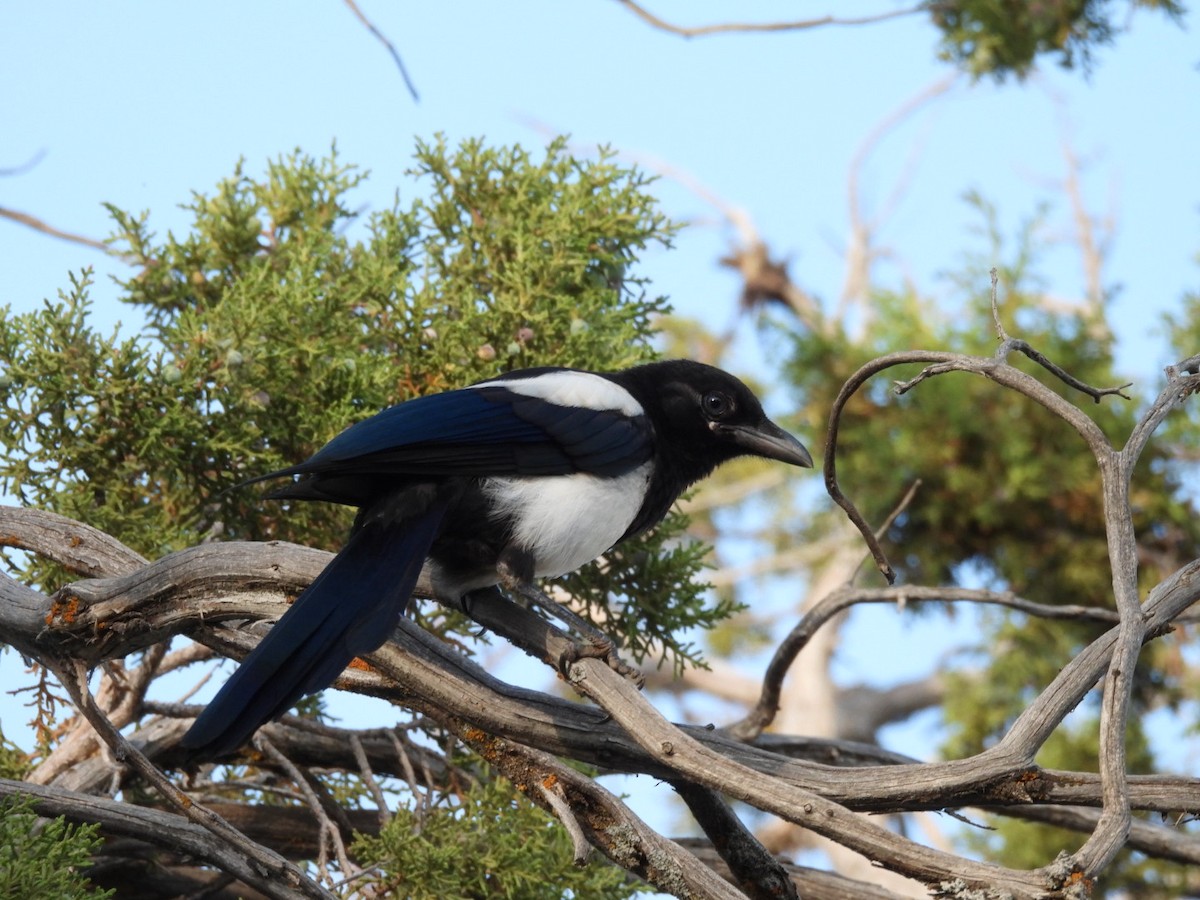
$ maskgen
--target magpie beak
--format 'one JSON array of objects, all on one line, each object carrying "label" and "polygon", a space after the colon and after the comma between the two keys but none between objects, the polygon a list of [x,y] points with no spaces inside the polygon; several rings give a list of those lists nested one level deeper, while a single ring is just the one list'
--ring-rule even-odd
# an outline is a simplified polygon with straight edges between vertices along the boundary
[{"label": "magpie beak", "polygon": [[812,468],[813,460],[807,448],[798,440],[770,420],[765,420],[755,426],[736,425],[732,426],[714,426],[714,430],[724,430],[734,442],[750,454],[783,462],[800,467]]},{"label": "magpie beak", "polygon": [[766,417],[758,400],[741,381],[718,369],[682,359],[648,364],[609,374],[552,367],[515,371],[464,389],[409,400],[349,427],[302,464],[254,479],[289,478],[269,497],[288,500],[319,500],[359,507],[350,538],[329,565],[295,601],[197,719],[181,743],[198,757],[211,758],[236,750],[260,726],[287,711],[303,695],[327,688],[354,658],[374,651],[391,635],[424,568],[438,600],[457,605],[470,593],[503,584],[532,590],[533,579],[566,574],[661,521],[682,492],[729,459],[751,454],[802,467],[813,465],[807,449]]}]

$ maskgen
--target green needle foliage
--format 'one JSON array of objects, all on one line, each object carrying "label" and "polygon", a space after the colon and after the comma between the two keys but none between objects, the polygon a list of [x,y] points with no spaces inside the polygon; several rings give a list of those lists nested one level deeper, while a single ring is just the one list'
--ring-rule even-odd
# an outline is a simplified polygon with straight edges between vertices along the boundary
[{"label": "green needle foliage", "polygon": [[[89,277],[73,277],[69,290],[37,312],[0,319],[0,376],[3,380],[0,486],[31,504],[89,522],[154,559],[215,534],[230,539],[280,539],[333,548],[346,535],[350,511],[327,504],[262,502],[260,488],[230,490],[243,479],[302,461],[347,425],[408,398],[464,386],[515,368],[548,364],[612,370],[653,358],[654,318],[668,309],[635,272],[638,255],[654,245],[669,245],[675,227],[658,212],[643,173],[616,164],[606,150],[590,162],[571,157],[558,139],[538,158],[519,147],[491,148],[474,139],[452,149],[441,140],[416,145],[413,200],[364,216],[352,212],[364,175],[333,155],[319,160],[297,153],[271,163],[260,180],[239,168],[212,193],[192,196],[187,233],[157,238],[147,216],[110,208],[118,229],[113,241],[133,265],[119,297],[144,323],[133,337],[99,334],[90,324]],[[679,629],[710,624],[728,614],[729,604],[705,610],[696,577],[704,553],[668,544],[683,528],[674,518],[666,527],[570,582],[611,625],[617,616],[636,659],[658,644],[674,666],[695,658],[695,650],[671,637]],[[53,571],[34,567],[30,580],[54,581]],[[624,598],[607,613],[615,590]]]},{"label": "green needle foliage", "polygon": [[68,824],[63,817],[48,821],[41,820],[33,810],[33,801],[28,798],[0,798],[0,896],[28,900],[104,900],[114,893],[93,888],[81,871],[90,866],[90,856],[101,843],[98,825],[79,826]]},{"label": "green needle foliage", "polygon": [[640,890],[624,871],[595,858],[582,868],[574,865],[572,844],[566,830],[502,779],[489,778],[476,783],[459,796],[447,796],[437,806],[417,811],[402,808],[377,836],[359,836],[352,849],[364,866],[377,865],[386,874],[361,880],[389,896],[428,900],[450,897],[525,900],[604,900],[633,896]]},{"label": "green needle foliage", "polygon": [[1022,0],[939,0],[928,5],[934,24],[943,32],[941,55],[974,76],[991,75],[1000,80],[1011,74],[1023,79],[1032,70],[1039,55],[1049,55],[1069,70],[1079,63],[1087,70],[1095,49],[1110,44],[1123,27],[1120,23],[1134,8],[1159,9],[1177,22],[1181,22],[1185,7],[1175,0],[1131,0],[1117,5],[1108,0],[1043,0],[1033,3]]}]

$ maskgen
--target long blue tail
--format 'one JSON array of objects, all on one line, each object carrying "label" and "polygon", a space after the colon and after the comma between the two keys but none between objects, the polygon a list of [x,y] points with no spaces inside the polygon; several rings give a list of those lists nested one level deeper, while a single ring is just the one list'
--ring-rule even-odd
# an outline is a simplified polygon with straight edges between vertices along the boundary
[{"label": "long blue tail", "polygon": [[242,663],[182,739],[182,746],[205,759],[237,750],[262,725],[285,712],[303,696],[329,686],[355,657],[375,650],[389,638],[410,597],[445,512],[445,504],[436,503],[421,514],[399,520],[369,522],[354,532],[343,549],[300,596]]}]

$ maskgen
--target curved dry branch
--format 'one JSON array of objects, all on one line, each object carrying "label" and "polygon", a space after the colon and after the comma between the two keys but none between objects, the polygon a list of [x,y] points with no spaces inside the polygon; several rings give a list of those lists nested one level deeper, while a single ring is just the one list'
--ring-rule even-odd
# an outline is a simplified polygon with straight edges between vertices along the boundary
[{"label": "curved dry branch", "polygon": [[[929,378],[955,371],[978,374],[1034,400],[1071,425],[1084,440],[1098,460],[1106,460],[1112,449],[1106,437],[1094,421],[1068,401],[1032,377],[1008,364],[1003,356],[988,358],[938,351],[903,351],[879,357],[865,364],[844,383],[831,408],[824,459],[824,476],[827,493],[844,511],[863,536],[880,571],[891,585],[895,579],[895,573],[865,519],[841,489],[836,475],[836,456],[842,414],[848,401],[874,375],[899,365],[923,363],[928,365],[915,378],[895,384],[896,394],[903,394]],[[1049,371],[1067,376],[1072,387],[1083,384],[1055,367]],[[1002,348],[1019,349],[1025,342],[1007,342]],[[1119,393],[1120,389],[1101,389],[1101,394]],[[1082,389],[1090,393],[1094,390],[1083,385]],[[1046,360],[1045,365],[1054,366]]]},{"label": "curved dry branch", "polygon": [[1095,607],[1041,604],[1019,597],[1011,592],[949,587],[895,586],[867,588],[845,585],[823,598],[808,611],[777,647],[764,676],[760,697],[754,708],[741,720],[728,727],[728,731],[740,740],[754,740],[773,722],[779,707],[784,679],[795,659],[819,629],[840,613],[856,605],[886,603],[904,607],[911,603],[971,603],[1002,606],[1034,616],[1053,619],[1115,623],[1120,619],[1114,611]]},{"label": "curved dry branch", "polygon": [[54,513],[35,509],[0,506],[0,545],[29,551],[58,563],[69,571],[89,577],[102,577],[126,574],[148,565],[146,559],[114,538],[90,526]]}]

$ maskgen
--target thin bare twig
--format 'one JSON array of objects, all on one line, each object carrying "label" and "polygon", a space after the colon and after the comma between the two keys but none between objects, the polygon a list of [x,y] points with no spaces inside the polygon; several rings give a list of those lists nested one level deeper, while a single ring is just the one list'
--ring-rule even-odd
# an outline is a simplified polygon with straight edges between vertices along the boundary
[{"label": "thin bare twig", "polygon": [[432,806],[432,796],[434,789],[431,774],[427,768],[423,771],[426,776],[426,789],[424,793],[417,782],[416,775],[404,743],[402,736],[393,731],[390,736],[398,760],[415,801],[414,810],[414,817],[419,825]]},{"label": "thin bare twig", "polygon": [[[921,478],[916,478],[893,509],[874,533],[875,541],[881,541],[895,522],[911,504],[923,483]],[[868,551],[863,557],[851,578],[851,583],[855,580],[862,567],[871,555]]]},{"label": "thin bare twig", "polygon": [[957,81],[957,74],[940,79],[922,90],[884,117],[861,142],[849,163],[847,177],[847,200],[850,223],[849,242],[845,249],[845,275],[833,321],[846,321],[851,304],[862,300],[869,291],[871,270],[875,261],[887,255],[888,250],[874,245],[875,237],[907,191],[919,154],[915,145],[887,198],[873,215],[867,214],[861,201],[859,185],[868,159],[889,133],[927,104],[949,91]]},{"label": "thin bare twig", "polygon": [[41,219],[33,215],[4,207],[0,207],[0,218],[5,218],[56,238],[96,249],[111,255],[118,255],[104,242],[53,227]]},{"label": "thin bare twig", "polygon": [[1019,352],[1048,371],[1068,386],[1091,397],[1096,404],[1105,396],[1117,396],[1130,401],[1130,396],[1124,393],[1125,389],[1132,386],[1132,382],[1127,382],[1115,387],[1101,388],[1089,385],[1071,375],[1023,340],[1005,337],[996,352],[996,358],[1004,359],[1010,351]]},{"label": "thin bare twig", "polygon": [[555,780],[548,784],[546,779],[537,785],[541,795],[571,838],[573,849],[573,863],[580,867],[587,863],[593,848],[587,839],[579,822],[570,806],[560,794],[561,789]]},{"label": "thin bare twig", "polygon": [[376,803],[381,824],[386,824],[392,817],[386,798],[372,770],[361,740],[358,734],[351,733],[350,738],[350,744],[359,768],[359,773]]},{"label": "thin bare twig", "polygon": [[254,738],[254,745],[289,777],[297,787],[319,825],[321,837],[319,842],[318,867],[328,881],[333,881],[325,865],[326,846],[332,846],[343,874],[348,876],[358,873],[359,869],[349,859],[340,829],[327,814],[308,777],[270,741],[268,737],[260,732]]},{"label": "thin bare twig", "polygon": [[991,308],[994,322],[997,332],[997,339],[1005,344],[1009,339],[1001,320],[997,298],[998,276],[998,271],[996,267],[992,267],[989,271],[991,288]]},{"label": "thin bare twig", "polygon": [[0,177],[9,177],[21,175],[33,169],[45,158],[46,154],[45,148],[39,148],[28,160],[15,166],[0,168]]},{"label": "thin bare twig", "polygon": [[356,4],[355,0],[343,0],[358,19],[386,48],[397,66],[408,90],[414,102],[419,102],[419,95],[409,75],[401,57],[393,44],[365,15]]},{"label": "thin bare twig", "polygon": [[678,26],[661,19],[631,0],[617,0],[620,4],[648,24],[658,29],[688,38],[721,33],[744,32],[754,33],[794,31],[830,25],[839,26],[866,25],[923,12],[925,8],[924,4],[869,16],[842,18],[827,16],[788,22],[754,23],[725,23],[693,27]]}]

